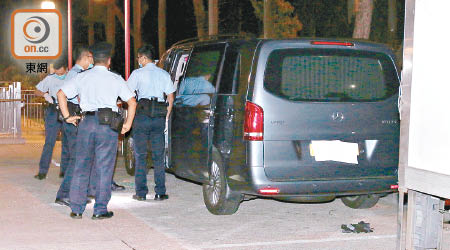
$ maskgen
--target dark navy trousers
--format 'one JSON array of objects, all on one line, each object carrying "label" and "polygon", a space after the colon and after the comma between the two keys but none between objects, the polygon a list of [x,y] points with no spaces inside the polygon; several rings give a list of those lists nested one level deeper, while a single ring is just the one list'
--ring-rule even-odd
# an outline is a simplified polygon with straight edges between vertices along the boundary
[{"label": "dark navy trousers", "polygon": [[65,172],[64,178],[57,193],[56,198],[60,199],[65,198],[69,198],[70,185],[72,180],[74,166],[75,164],[76,149],[77,131],[77,127],[71,124],[63,122],[63,132],[66,137],[66,143],[68,148],[66,150],[66,156],[68,159],[65,166]]},{"label": "dark navy trousers", "polygon": [[49,169],[50,164],[52,157],[53,151],[58,133],[60,132],[62,127],[62,123],[57,120],[58,115],[56,109],[52,107],[47,107],[45,110],[45,142],[41,156],[39,164],[39,174],[47,174]]},{"label": "dark navy trousers", "polygon": [[63,130],[62,137],[62,145],[61,158],[60,169],[62,173],[65,173],[67,167],[70,163],[70,158],[68,136],[65,131],[64,128],[64,124],[63,127],[62,132]]},{"label": "dark navy trousers", "polygon": [[107,125],[101,125],[99,124],[97,115],[88,115],[79,123],[76,145],[76,155],[75,166],[73,172],[72,182],[70,186],[70,206],[73,213],[83,213],[85,209],[87,199],[91,168],[95,166],[95,173],[97,177],[94,211],[94,214],[102,214],[107,212],[107,205],[111,197],[111,184],[117,152],[118,138],[118,133],[114,131]]},{"label": "dark navy trousers", "polygon": [[136,114],[133,125],[132,135],[134,143],[135,161],[135,177],[136,195],[143,197],[148,193],[147,180],[147,147],[149,142],[151,142],[152,159],[154,165],[155,193],[161,195],[166,194],[165,179],[164,152],[164,139],[165,117],[150,118],[149,116],[142,114]]}]

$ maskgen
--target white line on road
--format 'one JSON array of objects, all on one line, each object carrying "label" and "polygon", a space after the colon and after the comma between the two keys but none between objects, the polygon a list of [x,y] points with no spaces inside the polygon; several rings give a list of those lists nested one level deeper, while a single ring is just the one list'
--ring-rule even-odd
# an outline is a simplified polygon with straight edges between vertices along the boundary
[{"label": "white line on road", "polygon": [[315,239],[295,240],[281,241],[261,242],[245,243],[227,244],[208,246],[201,247],[201,249],[209,249],[226,248],[241,247],[264,246],[278,245],[299,244],[319,243],[328,242],[346,241],[367,240],[372,240],[381,239],[396,238],[398,235],[379,235],[375,236],[365,236],[359,237],[339,238],[335,238]]}]

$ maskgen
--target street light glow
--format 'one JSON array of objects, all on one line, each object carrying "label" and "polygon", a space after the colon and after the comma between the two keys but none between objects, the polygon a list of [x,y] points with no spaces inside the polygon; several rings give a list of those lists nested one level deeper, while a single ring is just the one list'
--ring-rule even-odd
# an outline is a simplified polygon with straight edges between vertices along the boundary
[{"label": "street light glow", "polygon": [[51,1],[43,1],[41,4],[41,9],[55,9],[55,3]]}]

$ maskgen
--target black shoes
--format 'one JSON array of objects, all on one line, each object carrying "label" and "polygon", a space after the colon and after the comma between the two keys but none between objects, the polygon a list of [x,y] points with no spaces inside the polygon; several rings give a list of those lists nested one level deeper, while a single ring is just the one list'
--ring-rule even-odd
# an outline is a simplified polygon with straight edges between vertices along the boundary
[{"label": "black shoes", "polygon": [[119,185],[115,182],[113,181],[111,185],[111,190],[114,191],[121,191],[125,190],[125,187],[121,185]]},{"label": "black shoes", "polygon": [[[111,211],[107,212],[103,214],[101,214],[95,215],[95,213],[92,217],[93,220],[108,219],[112,217],[113,217],[114,213]],[[75,213],[71,212],[70,215],[71,218],[76,219],[82,219],[82,213]]]},{"label": "black shoes", "polygon": [[69,198],[56,198],[55,203],[56,203],[60,205],[70,206],[70,202]]},{"label": "black shoes", "polygon": [[82,219],[82,213],[75,213],[71,212],[70,215],[71,218],[76,219]]},{"label": "black shoes", "polygon": [[133,195],[132,198],[139,201],[145,201],[146,199],[146,197],[144,196]]},{"label": "black shoes", "polygon": [[46,174],[39,173],[33,177],[36,179],[41,180],[42,180],[46,178]]},{"label": "black shoes", "polygon": [[[170,197],[166,194],[162,195],[155,194],[154,200],[159,201],[165,200],[169,198]],[[145,196],[133,195],[132,198],[139,201],[145,201],[146,199],[146,197]]]},{"label": "black shoes", "polygon": [[94,214],[92,217],[93,220],[108,219],[112,217],[113,217],[114,213],[112,211],[108,211],[110,212],[107,212],[103,214]]},{"label": "black shoes", "polygon": [[154,200],[160,201],[165,200],[169,198],[170,197],[166,194],[163,195],[155,194]]}]

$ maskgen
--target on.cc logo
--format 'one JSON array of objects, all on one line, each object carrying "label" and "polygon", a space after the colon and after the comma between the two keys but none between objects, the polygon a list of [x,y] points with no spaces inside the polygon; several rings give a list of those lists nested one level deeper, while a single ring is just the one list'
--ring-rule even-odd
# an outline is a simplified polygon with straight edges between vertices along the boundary
[{"label": "on.cc logo", "polygon": [[50,32],[50,28],[49,23],[43,18],[38,16],[35,16],[28,18],[23,27],[23,32],[26,40],[30,42],[35,44],[44,42],[49,36]]},{"label": "on.cc logo", "polygon": [[13,56],[17,59],[57,59],[60,55],[62,51],[62,20],[60,12],[54,9],[21,9],[13,12],[11,19],[11,51]]}]

